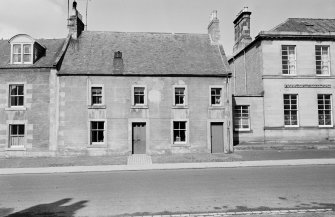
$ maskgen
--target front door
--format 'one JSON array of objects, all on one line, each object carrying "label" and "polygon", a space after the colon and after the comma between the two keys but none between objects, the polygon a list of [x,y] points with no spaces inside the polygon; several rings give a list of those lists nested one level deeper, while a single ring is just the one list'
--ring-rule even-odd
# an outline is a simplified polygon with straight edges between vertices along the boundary
[{"label": "front door", "polygon": [[146,154],[146,124],[144,123],[133,123],[132,126],[132,154]]},{"label": "front door", "polygon": [[214,153],[223,153],[224,151],[223,134],[223,123],[221,122],[214,122],[212,123],[211,124],[211,152]]}]

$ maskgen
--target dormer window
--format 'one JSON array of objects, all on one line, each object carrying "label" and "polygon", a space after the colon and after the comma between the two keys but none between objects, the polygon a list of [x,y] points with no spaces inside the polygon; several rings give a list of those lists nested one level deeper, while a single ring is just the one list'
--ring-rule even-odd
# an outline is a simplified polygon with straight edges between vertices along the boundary
[{"label": "dormer window", "polygon": [[13,44],[12,47],[12,63],[17,64],[33,64],[32,59],[33,54],[32,49],[32,44]]},{"label": "dormer window", "polygon": [[27,35],[23,34],[20,34],[13,37],[8,41],[11,45],[11,61],[10,59],[11,64],[34,64],[38,59],[44,55],[45,55],[45,47],[44,47],[37,42],[31,37]]}]

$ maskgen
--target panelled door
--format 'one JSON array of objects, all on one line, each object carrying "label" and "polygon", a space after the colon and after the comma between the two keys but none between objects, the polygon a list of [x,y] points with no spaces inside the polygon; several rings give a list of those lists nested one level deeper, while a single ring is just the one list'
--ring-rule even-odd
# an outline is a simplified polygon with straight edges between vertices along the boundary
[{"label": "panelled door", "polygon": [[144,123],[132,123],[132,154],[146,154],[146,124]]},{"label": "panelled door", "polygon": [[224,152],[223,133],[223,122],[212,122],[211,125],[211,152],[214,153],[222,153]]}]

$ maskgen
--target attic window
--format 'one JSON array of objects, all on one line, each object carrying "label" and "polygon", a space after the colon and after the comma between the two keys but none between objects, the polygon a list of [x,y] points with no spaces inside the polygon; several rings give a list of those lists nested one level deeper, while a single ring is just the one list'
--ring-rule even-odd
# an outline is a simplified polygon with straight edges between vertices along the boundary
[{"label": "attic window", "polygon": [[122,52],[118,51],[114,53],[114,59],[122,59]]},{"label": "attic window", "polygon": [[16,44],[12,44],[12,63],[17,64],[32,64],[32,54],[33,56],[32,48],[32,44],[18,43],[14,43]]},{"label": "attic window", "polygon": [[28,35],[24,34],[20,34],[11,38],[9,41],[11,48],[10,60],[11,64],[32,64],[38,60],[40,58],[45,55],[45,48]]}]

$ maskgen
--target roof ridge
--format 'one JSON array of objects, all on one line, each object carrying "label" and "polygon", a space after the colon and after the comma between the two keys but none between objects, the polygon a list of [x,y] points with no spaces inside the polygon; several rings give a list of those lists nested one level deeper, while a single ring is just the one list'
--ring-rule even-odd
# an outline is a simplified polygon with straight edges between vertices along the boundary
[{"label": "roof ridge", "polygon": [[335,20],[335,18],[301,18],[295,17],[297,18],[287,18],[290,19],[301,19],[316,20]]},{"label": "roof ridge", "polygon": [[171,35],[175,34],[196,35],[209,35],[206,33],[181,33],[177,32],[179,33],[171,32],[130,32],[114,31],[103,31],[105,30],[98,31],[100,30],[94,31],[85,31],[87,30],[83,31],[83,33],[87,32],[106,33],[135,33],[133,34],[139,33],[156,34],[170,34],[168,35],[173,34]]}]

